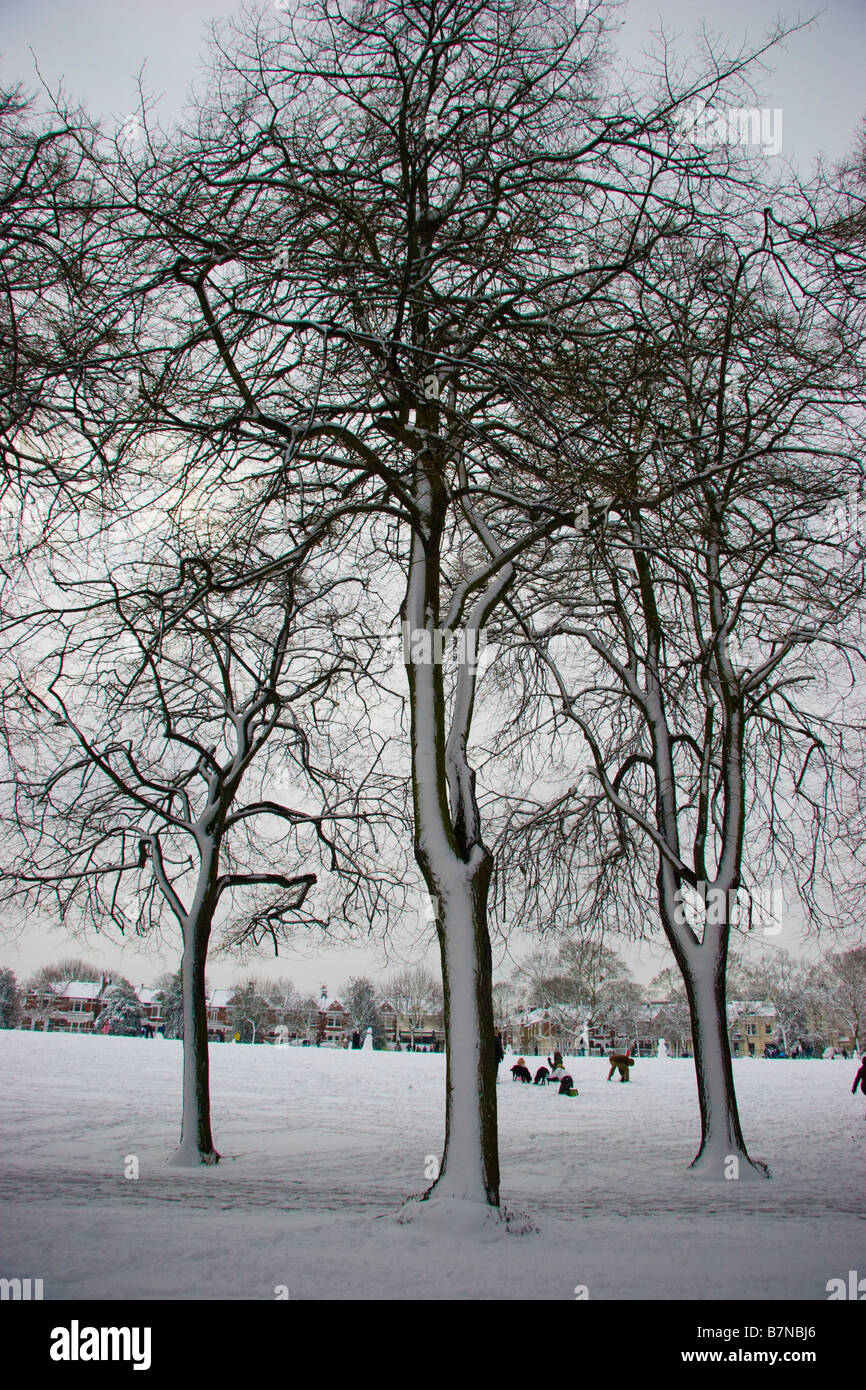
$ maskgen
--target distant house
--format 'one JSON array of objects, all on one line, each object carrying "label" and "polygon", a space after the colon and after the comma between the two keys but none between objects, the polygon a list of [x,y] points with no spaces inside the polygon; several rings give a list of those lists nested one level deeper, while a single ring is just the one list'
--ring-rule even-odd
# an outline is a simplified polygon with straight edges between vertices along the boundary
[{"label": "distant house", "polygon": [[229,1026],[229,1006],[235,990],[213,989],[207,992],[207,1025],[209,1031],[227,1031]]},{"label": "distant house", "polygon": [[778,1033],[778,1022],[775,1006],[765,1001],[730,1001],[727,1006],[727,1014],[732,1056],[752,1056],[763,1057],[768,1046],[776,1044]]},{"label": "distant house", "polygon": [[108,983],[104,976],[100,982],[67,980],[54,982],[40,990],[29,990],[26,996],[21,1026],[32,1031],[92,1032],[101,1007],[100,999]]},{"label": "distant house", "polygon": [[378,1006],[383,1035],[388,1048],[409,1048],[438,1050],[444,1046],[444,1017],[441,1011],[414,1011],[410,1014],[397,1008],[391,1001],[385,1001]]},{"label": "distant house", "polygon": [[400,1030],[400,1021],[399,1016],[393,1004],[389,1001],[384,1001],[378,1007],[382,1031],[387,1047],[394,1047],[399,1042]]},{"label": "distant house", "polygon": [[[547,1056],[558,1050],[564,1054],[574,1055],[586,1049],[586,1017],[573,1007],[554,1003],[548,1006],[521,1010],[515,1016],[511,1027],[503,1032],[503,1040],[511,1042],[513,1047],[520,1053],[539,1056]],[[589,1036],[590,1052],[601,1052],[605,1041],[591,1032]]]},{"label": "distant house", "polygon": [[515,1021],[517,1034],[516,1049],[519,1053],[538,1056],[547,1055],[556,1047],[561,1049],[561,1039],[548,1010],[536,1008],[518,1013]]},{"label": "distant house", "polygon": [[[635,1017],[630,1031],[625,1031],[621,1025],[616,1031],[615,1046],[618,1052],[624,1047],[629,1048],[634,1056],[641,1057],[654,1056],[657,1052],[659,1038],[664,1035],[657,1028],[655,1012],[651,1008]],[[674,1048],[670,1048],[668,1053],[674,1053]]]},{"label": "distant house", "polygon": [[693,1053],[693,1045],[691,1029],[691,1021],[687,1006],[682,999],[668,999],[652,1000],[649,1004],[652,1020],[651,1028],[656,1041],[656,1049],[659,1039],[663,1038],[669,1055],[675,1057],[691,1057]]},{"label": "distant house", "polygon": [[165,1023],[163,1007],[164,996],[163,991],[141,985],[136,991],[137,996],[143,1012],[145,1025],[155,1032]]},{"label": "distant house", "polygon": [[[318,1002],[311,997],[293,996],[289,998],[265,994],[264,999],[268,1009],[256,1034],[261,1042],[268,1043],[316,1043],[342,1047],[346,1038],[351,1038],[352,1024],[348,1011],[339,999],[328,1000],[326,995]],[[229,1035],[231,1028],[231,1002],[236,992],[232,989],[212,989],[207,992],[208,1032]]]},{"label": "distant house", "polygon": [[656,1007],[648,1006],[633,1018],[613,1021],[593,1021],[587,1010],[581,1011],[578,1007],[555,1003],[548,1006],[520,1011],[503,1031],[503,1042],[509,1042],[516,1051],[529,1056],[549,1056],[557,1049],[565,1055],[607,1056],[613,1051],[631,1050],[633,1055],[646,1056],[656,1054],[659,1036],[664,1036],[664,1029],[659,1033]]},{"label": "distant house", "polygon": [[320,1007],[317,1034],[317,1040],[325,1045],[342,1046],[347,1037],[350,1041],[353,1030],[352,1016],[339,999],[334,999]]}]

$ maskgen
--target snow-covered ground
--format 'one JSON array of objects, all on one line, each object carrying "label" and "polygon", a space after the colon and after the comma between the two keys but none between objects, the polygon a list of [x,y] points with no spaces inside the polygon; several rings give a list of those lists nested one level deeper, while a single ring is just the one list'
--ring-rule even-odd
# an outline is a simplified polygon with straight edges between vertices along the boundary
[{"label": "snow-covered ground", "polygon": [[[43,1278],[45,1298],[272,1299],[281,1285],[292,1299],[574,1299],[576,1286],[586,1286],[589,1299],[826,1299],[827,1280],[866,1267],[863,1193],[866,1097],[850,1095],[855,1062],[735,1061],[741,1116],[750,1152],[771,1163],[771,1182],[712,1182],[686,1171],[698,1143],[695,1075],[690,1061],[639,1060],[628,1085],[608,1081],[605,1059],[566,1059],[581,1094],[572,1100],[549,1088],[514,1085],[503,1062],[498,1087],[503,1200],[512,1211],[529,1214],[538,1230],[524,1235],[493,1228],[458,1229],[433,1217],[402,1224],[395,1218],[404,1198],[425,1188],[425,1164],[440,1152],[443,1133],[444,1056],[222,1045],[211,1046],[214,1136],[224,1160],[216,1167],[184,1172],[164,1163],[179,1135],[181,1044],[173,1042],[0,1031],[0,1276]],[[126,1178],[130,1155],[137,1157],[140,1177]]]}]

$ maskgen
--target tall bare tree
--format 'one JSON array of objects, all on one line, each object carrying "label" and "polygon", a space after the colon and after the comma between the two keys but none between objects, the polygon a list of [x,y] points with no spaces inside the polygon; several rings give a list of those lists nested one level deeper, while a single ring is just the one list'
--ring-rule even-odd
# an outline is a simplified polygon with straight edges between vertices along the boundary
[{"label": "tall bare tree", "polygon": [[397,1038],[399,1042],[401,1021],[405,1020],[410,1036],[410,1043],[414,1046],[416,1034],[422,1031],[429,1015],[441,1013],[442,997],[441,984],[432,971],[424,966],[404,967],[384,983],[384,993],[389,1002],[393,1004],[396,1016]]},{"label": "tall bare tree", "polygon": [[[235,947],[281,942],[297,926],[364,919],[382,905],[388,870],[374,871],[364,859],[359,831],[383,824],[387,801],[378,782],[375,808],[327,762],[337,747],[335,705],[359,675],[328,627],[337,580],[310,585],[300,572],[226,596],[216,577],[177,558],[159,532],[149,539],[154,552],[140,562],[116,562],[109,577],[71,577],[72,559],[58,560],[67,594],[66,606],[6,614],[12,642],[5,655],[3,717],[10,819],[4,850],[3,888],[13,895],[56,905],[62,919],[145,932],[173,916],[183,936],[183,1121],[176,1164],[216,1163],[210,1117],[205,968],[212,932],[223,916],[223,941]],[[321,766],[313,742],[318,720],[325,728]],[[329,881],[311,910],[310,892],[323,872]],[[33,599],[22,583],[22,603]]]},{"label": "tall bare tree", "polygon": [[830,956],[828,963],[832,998],[831,1008],[837,1028],[850,1034],[856,1049],[863,1053],[866,1031],[866,947],[857,947]]},{"label": "tall bare tree", "polygon": [[[564,443],[534,378],[539,349],[558,314],[583,311],[660,236],[683,236],[696,197],[712,172],[724,178],[730,159],[671,139],[678,105],[723,90],[745,61],[712,61],[705,76],[673,91],[669,73],[643,105],[603,96],[601,30],[595,13],[578,14],[569,2],[539,6],[532,0],[388,0],[384,3],[317,1],[223,37],[216,98],[190,131],[159,147],[153,132],[114,172],[115,238],[105,262],[144,326],[132,343],[118,343],[117,365],[135,365],[139,405],[130,409],[130,436],[183,439],[185,468],[216,488],[232,475],[248,480],[251,503],[237,525],[272,514],[288,493],[299,505],[269,563],[272,571],[318,539],[344,545],[364,522],[384,589],[405,628],[416,861],[436,908],[448,1046],[445,1153],[430,1195],[499,1205],[499,1175],[488,895],[493,859],[484,838],[471,747],[480,636],[515,582],[515,562],[559,529],[572,529],[584,498],[553,499],[546,482]],[[440,652],[450,638],[462,645],[442,662]]]},{"label": "tall bare tree", "polygon": [[[862,452],[862,330],[856,305],[826,294],[826,257],[801,230],[810,206],[801,198],[799,222],[782,196],[757,223],[732,206],[694,227],[687,242],[658,247],[629,294],[610,304],[597,332],[610,335],[607,354],[577,376],[569,359],[587,328],[586,319],[563,343],[560,408],[582,433],[582,458],[561,464],[576,491],[595,467],[590,522],[583,545],[563,542],[535,583],[535,607],[512,605],[518,627],[539,663],[526,683],[546,679],[553,721],[580,731],[585,754],[574,753],[566,789],[521,819],[517,853],[526,875],[520,897],[531,902],[533,885],[590,921],[621,912],[623,923],[642,931],[653,903],[684,979],[691,1013],[703,1136],[694,1164],[719,1177],[735,1157],[743,1175],[765,1171],[748,1158],[736,1106],[725,1015],[725,973],[731,930],[771,876],[789,875],[814,919],[827,918],[835,838],[844,821],[843,804],[862,767],[864,719],[853,689],[862,658],[858,629],[863,591],[862,539],[828,525],[834,508],[859,492]],[[588,775],[575,775],[588,753]]]},{"label": "tall bare tree", "polygon": [[525,991],[524,998],[531,1006],[545,1009],[556,1024],[566,1046],[575,1047],[596,1028],[611,1023],[628,998],[632,983],[629,971],[623,960],[597,936],[583,938],[564,933],[557,949],[543,949],[530,955],[515,973],[515,983],[519,982]]}]

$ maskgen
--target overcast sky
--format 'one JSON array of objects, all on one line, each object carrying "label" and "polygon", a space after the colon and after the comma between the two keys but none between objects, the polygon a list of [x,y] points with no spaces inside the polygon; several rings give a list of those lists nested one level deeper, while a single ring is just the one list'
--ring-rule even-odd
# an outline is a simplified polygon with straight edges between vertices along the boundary
[{"label": "overcast sky", "polygon": [[[231,0],[148,0],[144,3],[101,0],[0,0],[0,74],[35,86],[34,54],[45,82],[53,88],[62,77],[69,96],[83,98],[92,111],[121,123],[137,106],[136,78],[143,68],[145,90],[160,98],[160,110],[166,123],[180,113],[197,70],[209,24],[230,17],[238,8]],[[784,111],[784,151],[804,171],[819,151],[839,159],[850,149],[866,105],[863,76],[866,65],[866,0],[826,0],[825,4],[799,6],[771,0],[664,0],[626,0],[608,7],[622,27],[617,40],[623,59],[638,66],[655,33],[663,29],[684,53],[695,50],[695,33],[705,24],[735,51],[743,44],[757,44],[780,16],[787,23],[816,17],[806,30],[791,36],[767,59],[769,69],[761,82],[763,103]]]},{"label": "overcast sky", "polygon": [[[825,6],[799,6],[773,0],[665,0],[628,0],[608,7],[622,27],[616,39],[622,63],[645,69],[645,53],[661,29],[684,56],[696,51],[696,34],[705,25],[731,52],[759,42],[780,17],[787,22],[816,18],[766,58],[766,71],[755,76],[761,104],[783,112],[782,157],[790,159],[805,176],[819,155],[838,161],[851,151],[866,108],[866,0],[826,0]],[[41,78],[53,91],[62,80],[68,99],[81,99],[94,114],[121,125],[138,106],[137,79],[142,70],[146,94],[157,98],[162,124],[170,124],[181,112],[199,68],[199,59],[210,23],[230,17],[239,8],[229,0],[47,0],[0,0],[0,79],[35,91]],[[129,942],[121,951],[98,938],[76,943],[59,931],[29,929],[0,943],[0,961],[25,976],[41,964],[73,952],[123,972],[136,983],[150,983],[157,973],[176,966],[180,951]],[[300,987],[318,990],[323,983],[333,995],[350,974],[385,972],[382,954],[360,948],[355,952],[325,953],[310,951],[248,966],[248,973],[289,974]],[[638,977],[645,980],[672,960],[661,946],[634,963]],[[244,972],[236,964],[220,962],[208,970],[213,984],[227,984]],[[496,952],[497,976],[511,973],[511,962]],[[779,941],[798,951],[798,941]],[[413,921],[411,935],[416,938],[418,922]]]}]

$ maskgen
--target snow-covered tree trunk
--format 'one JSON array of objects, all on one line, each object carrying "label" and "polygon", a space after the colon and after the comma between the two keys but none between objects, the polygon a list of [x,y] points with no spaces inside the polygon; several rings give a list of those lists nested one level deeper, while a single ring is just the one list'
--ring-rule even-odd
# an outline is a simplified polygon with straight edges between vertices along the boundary
[{"label": "snow-covered tree trunk", "polygon": [[481,849],[470,866],[455,861],[449,874],[435,877],[440,914],[437,925],[442,963],[446,1041],[446,1124],[444,1149],[439,1175],[430,1192],[443,1196],[499,1205],[499,1173],[496,1092],[497,1069],[492,994],[492,958],[487,922],[487,896],[492,866],[491,856]]},{"label": "snow-covered tree trunk", "polygon": [[[436,905],[437,931],[441,951],[446,1037],[446,1135],[439,1175],[425,1196],[447,1197],[499,1206],[499,1180],[491,949],[487,925],[487,900],[493,860],[481,840],[473,776],[466,757],[474,691],[474,658],[464,649],[451,711],[449,737],[445,738],[446,704],[441,663],[436,659],[439,606],[439,521],[443,511],[438,480],[429,473],[418,489],[426,534],[415,531],[402,618],[409,628],[409,648],[406,657],[411,723],[411,747],[416,859]],[[475,624],[475,634],[495,596],[473,613],[463,631]],[[496,580],[496,595],[508,581],[507,572]]]},{"label": "snow-covered tree trunk", "polygon": [[691,1168],[715,1178],[732,1179],[769,1175],[765,1165],[749,1158],[741,1128],[736,1098],[728,1032],[726,1000],[727,924],[705,923],[701,943],[675,912],[670,894],[671,876],[661,871],[659,878],[659,896],[662,922],[683,977],[689,1007],[701,1126],[701,1143]]},{"label": "snow-covered tree trunk", "polygon": [[184,1031],[183,1042],[183,1086],[181,1139],[179,1147],[169,1161],[177,1167],[218,1163],[219,1156],[214,1147],[211,1131],[205,969],[211,923],[190,923],[185,933],[182,966]]},{"label": "snow-covered tree trunk", "polygon": [[218,841],[203,834],[200,838],[201,859],[198,884],[190,912],[181,921],[184,942],[181,970],[184,1018],[182,1124],[180,1145],[169,1161],[174,1166],[212,1165],[220,1161],[211,1134],[207,1008],[205,973],[209,940],[216,899],[216,872],[219,859]]},{"label": "snow-covered tree trunk", "polygon": [[[743,1165],[752,1170],[754,1166],[747,1153],[738,1115],[727,1027],[724,968],[704,946],[698,959],[690,963],[685,976],[686,989],[689,1000],[701,1122],[701,1142],[699,1151],[691,1166],[700,1169],[706,1169],[715,1176],[741,1176]],[[733,1157],[737,1160],[736,1166],[729,1163]]]}]

